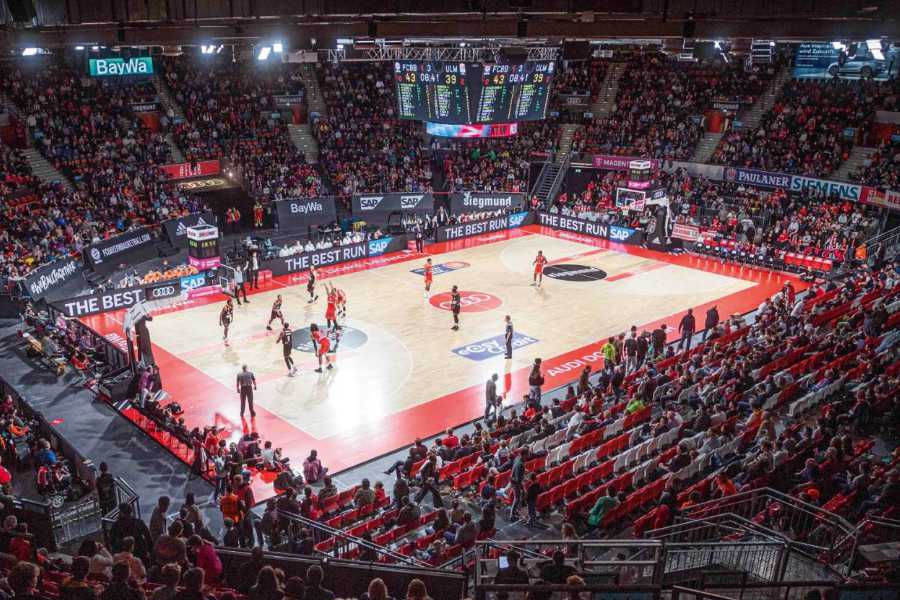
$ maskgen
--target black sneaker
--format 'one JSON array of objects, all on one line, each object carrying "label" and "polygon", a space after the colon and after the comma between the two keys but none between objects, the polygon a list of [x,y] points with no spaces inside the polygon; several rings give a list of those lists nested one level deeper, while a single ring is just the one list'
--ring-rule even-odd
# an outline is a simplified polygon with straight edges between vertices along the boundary
[{"label": "black sneaker", "polygon": [[327,369],[330,370],[334,368],[332,364],[328,364]]},{"label": "black sneaker", "polygon": [[318,368],[314,370],[316,373],[321,373],[323,372],[321,368]]}]

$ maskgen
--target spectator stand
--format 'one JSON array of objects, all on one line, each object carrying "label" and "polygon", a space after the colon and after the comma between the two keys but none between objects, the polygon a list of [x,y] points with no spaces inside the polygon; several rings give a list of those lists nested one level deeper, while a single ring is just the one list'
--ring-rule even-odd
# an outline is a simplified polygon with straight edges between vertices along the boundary
[{"label": "spectator stand", "polygon": [[[12,487],[16,497],[14,501],[17,517],[28,524],[38,544],[52,550],[68,542],[99,531],[102,514],[94,483],[96,475],[94,464],[77,450],[42,413],[23,401],[18,391],[0,377],[1,396],[11,402],[15,412],[7,413],[7,419],[21,423],[13,437],[11,425],[8,439],[4,433],[6,446],[5,461],[13,475]],[[56,457],[54,466],[47,473],[46,481],[38,473],[39,468],[37,448],[39,440],[46,440]]]}]

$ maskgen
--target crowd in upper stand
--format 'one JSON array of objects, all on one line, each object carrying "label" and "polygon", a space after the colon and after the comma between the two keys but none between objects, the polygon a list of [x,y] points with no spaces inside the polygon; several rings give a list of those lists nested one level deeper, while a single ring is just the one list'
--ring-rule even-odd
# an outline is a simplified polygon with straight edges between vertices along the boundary
[{"label": "crowd in upper stand", "polygon": [[896,144],[881,143],[874,152],[867,156],[862,166],[855,172],[850,174],[853,179],[867,185],[891,189],[900,189],[900,145]]},{"label": "crowd in upper stand", "polygon": [[828,177],[848,156],[856,137],[862,133],[858,130],[869,122],[874,112],[892,92],[890,84],[860,80],[851,81],[835,79],[827,81],[815,80],[793,80],[786,83],[772,108],[763,118],[758,127],[752,130],[740,130],[725,135],[711,159],[717,163],[818,177]]},{"label": "crowd in upper stand", "polygon": [[737,63],[676,63],[661,54],[648,53],[628,57],[624,71],[619,79],[615,107],[607,117],[591,119],[577,135],[573,150],[583,153],[614,154],[665,159],[689,159],[703,132],[698,117],[716,100],[739,100],[750,103],[761,94],[774,70],[767,66],[759,67],[748,73]]},{"label": "crowd in upper stand", "polygon": [[40,71],[26,71],[11,65],[4,70],[0,90],[16,105],[29,137],[48,162],[73,182],[75,189],[69,192],[61,183],[39,184],[22,158],[15,152],[4,152],[3,168],[12,167],[15,176],[6,171],[0,179],[26,184],[36,193],[26,202],[4,204],[2,214],[3,276],[21,276],[45,262],[74,253],[93,241],[144,224],[155,224],[196,208],[174,185],[159,180],[155,167],[172,161],[170,152],[161,132],[153,132],[132,112],[131,104],[155,99],[155,92],[149,83],[114,84],[84,77],[76,70],[56,61],[48,61]]},{"label": "crowd in upper stand", "polygon": [[315,197],[322,192],[318,174],[291,140],[286,123],[280,115],[273,96],[281,94],[298,95],[304,92],[302,77],[297,65],[285,64],[257,65],[216,58],[200,61],[176,58],[163,61],[165,79],[177,102],[184,110],[186,121],[177,125],[174,131],[176,142],[189,161],[214,158],[227,159],[239,169],[246,188],[254,195],[265,199],[291,197]]},{"label": "crowd in upper stand", "polygon": [[327,114],[319,116],[312,124],[314,133],[319,141],[319,158],[337,195],[351,195],[355,193],[393,191],[430,191],[432,187],[431,154],[425,142],[422,123],[398,119],[392,63],[326,63],[322,65],[322,92]]}]

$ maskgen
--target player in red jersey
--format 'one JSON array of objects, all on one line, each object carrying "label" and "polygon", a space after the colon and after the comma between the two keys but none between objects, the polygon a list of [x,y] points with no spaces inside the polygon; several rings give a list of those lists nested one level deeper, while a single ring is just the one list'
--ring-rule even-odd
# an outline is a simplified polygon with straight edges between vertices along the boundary
[{"label": "player in red jersey", "polygon": [[327,369],[333,369],[332,358],[329,353],[330,347],[330,341],[326,333],[321,331],[315,323],[310,324],[310,336],[314,343],[314,347],[316,351],[318,363],[318,368],[314,371],[322,374],[322,368],[323,356],[327,364]]},{"label": "player in red jersey", "polygon": [[543,272],[544,267],[548,261],[539,249],[536,257],[533,262],[534,268],[533,281],[532,286],[540,287],[542,282]]},{"label": "player in red jersey", "polygon": [[[342,289],[334,287],[334,291],[336,295],[336,301],[337,317],[341,319],[346,319],[347,303],[347,297],[346,293]],[[337,327],[340,329],[340,326]]]},{"label": "player in red jersey", "polygon": [[424,266],[424,279],[425,291],[424,295],[426,298],[429,296],[430,290],[433,280],[433,272],[432,259],[428,258]]},{"label": "player in red jersey", "polygon": [[338,296],[333,286],[329,288],[328,284],[324,284],[327,294],[327,306],[325,314],[327,329],[332,330],[337,328],[337,308]]}]

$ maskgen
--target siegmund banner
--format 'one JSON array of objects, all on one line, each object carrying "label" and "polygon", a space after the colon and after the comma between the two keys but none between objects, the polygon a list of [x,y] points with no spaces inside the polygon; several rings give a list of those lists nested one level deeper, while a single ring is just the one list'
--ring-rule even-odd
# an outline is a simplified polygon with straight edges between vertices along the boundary
[{"label": "siegmund banner", "polygon": [[467,191],[450,194],[450,211],[454,214],[474,212],[502,210],[518,210],[523,207],[525,200],[525,194],[514,192],[475,192]]}]

